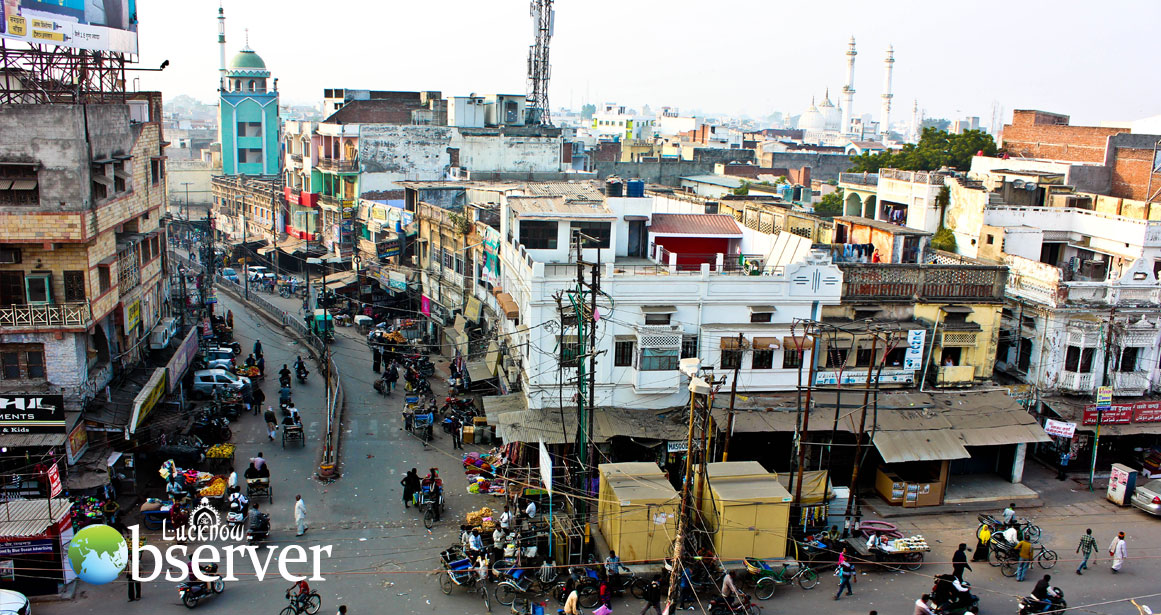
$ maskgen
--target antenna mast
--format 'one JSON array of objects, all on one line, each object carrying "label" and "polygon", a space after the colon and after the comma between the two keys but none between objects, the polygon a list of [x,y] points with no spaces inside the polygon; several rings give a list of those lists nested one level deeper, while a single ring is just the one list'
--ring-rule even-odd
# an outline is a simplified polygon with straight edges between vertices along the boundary
[{"label": "antenna mast", "polygon": [[528,61],[528,92],[527,123],[534,124],[551,125],[550,111],[548,97],[548,85],[550,77],[549,44],[554,28],[554,19],[553,0],[531,0],[530,14],[532,18],[535,44],[530,47]]}]

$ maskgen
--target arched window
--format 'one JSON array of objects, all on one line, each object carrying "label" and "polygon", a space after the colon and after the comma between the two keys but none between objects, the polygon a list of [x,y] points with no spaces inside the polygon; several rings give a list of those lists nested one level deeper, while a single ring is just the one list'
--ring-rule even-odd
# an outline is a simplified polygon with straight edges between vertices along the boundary
[{"label": "arched window", "polygon": [[249,84],[249,91],[253,92],[255,89],[255,81],[250,79]]}]

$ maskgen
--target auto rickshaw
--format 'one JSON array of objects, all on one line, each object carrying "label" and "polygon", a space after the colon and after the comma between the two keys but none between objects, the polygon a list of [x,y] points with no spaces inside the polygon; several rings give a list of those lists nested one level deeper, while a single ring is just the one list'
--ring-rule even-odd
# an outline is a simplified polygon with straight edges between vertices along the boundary
[{"label": "auto rickshaw", "polygon": [[326,309],[316,309],[313,315],[310,319],[309,326],[312,333],[318,336],[328,343],[334,340],[334,317]]}]

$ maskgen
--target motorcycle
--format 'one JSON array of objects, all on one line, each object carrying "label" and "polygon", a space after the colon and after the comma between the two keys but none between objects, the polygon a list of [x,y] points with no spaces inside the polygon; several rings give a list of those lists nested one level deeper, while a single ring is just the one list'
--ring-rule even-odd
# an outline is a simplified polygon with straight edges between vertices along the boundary
[{"label": "motorcycle", "polygon": [[1034,615],[1042,613],[1059,613],[1067,609],[1067,603],[1064,598],[1062,590],[1058,588],[1053,587],[1046,599],[1048,603],[1048,608],[1044,610],[1044,602],[1034,597],[1030,596],[1020,597],[1018,615]]},{"label": "motorcycle", "polygon": [[306,384],[309,372],[304,366],[300,369],[296,369],[296,375],[297,379],[300,384]]},{"label": "motorcycle", "polygon": [[719,597],[710,600],[709,609],[710,615],[759,615],[761,608],[759,605],[752,603],[749,595],[742,593],[738,593],[733,601]]},{"label": "motorcycle", "polygon": [[270,527],[270,518],[268,514],[259,511],[256,518],[249,523],[246,537],[248,544],[252,545],[269,537]]},{"label": "motorcycle", "polygon": [[279,388],[291,387],[291,379],[289,373],[284,373],[279,375]]},{"label": "motorcycle", "polygon": [[247,506],[238,501],[232,501],[229,506],[227,514],[227,523],[230,528],[237,527],[246,521]]},{"label": "motorcycle", "polygon": [[419,374],[425,377],[430,377],[434,375],[435,371],[435,366],[426,355],[416,354],[412,355],[400,355],[397,360],[406,367],[415,369]]},{"label": "motorcycle", "polygon": [[459,413],[470,413],[474,414],[475,410],[475,406],[473,401],[469,399],[452,396],[445,398],[445,402],[440,408],[440,413],[446,415],[449,411]]},{"label": "motorcycle", "polygon": [[[223,592],[225,587],[224,581],[218,577],[208,584],[192,578],[180,584],[178,590],[182,603],[189,609],[195,608],[201,600]],[[205,575],[216,575],[218,564],[209,564],[199,568]]]},{"label": "motorcycle", "polygon": [[971,585],[965,581],[960,583],[968,589],[965,593],[955,589],[954,583],[955,575],[947,574],[936,575],[934,584],[931,593],[932,602],[935,606],[934,611],[937,615],[964,615],[969,612],[978,614],[979,597],[971,593]]},{"label": "motorcycle", "polygon": [[190,434],[198,437],[203,441],[213,444],[227,442],[231,439],[232,435],[229,419],[223,417],[215,416],[208,412],[203,411],[197,415],[190,429]]}]

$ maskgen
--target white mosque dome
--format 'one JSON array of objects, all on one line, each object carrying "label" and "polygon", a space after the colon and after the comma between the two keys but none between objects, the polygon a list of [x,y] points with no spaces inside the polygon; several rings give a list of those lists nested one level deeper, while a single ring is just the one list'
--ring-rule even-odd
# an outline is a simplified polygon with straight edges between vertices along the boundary
[{"label": "white mosque dome", "polygon": [[829,90],[823,100],[825,101],[818,106],[818,110],[824,121],[824,130],[833,131],[837,131],[841,130],[842,116],[842,110],[829,100]]},{"label": "white mosque dome", "polygon": [[810,108],[802,114],[798,122],[798,128],[805,131],[820,131],[826,129],[826,120],[824,116],[812,101]]}]

